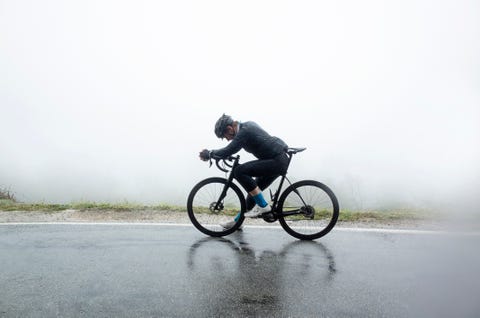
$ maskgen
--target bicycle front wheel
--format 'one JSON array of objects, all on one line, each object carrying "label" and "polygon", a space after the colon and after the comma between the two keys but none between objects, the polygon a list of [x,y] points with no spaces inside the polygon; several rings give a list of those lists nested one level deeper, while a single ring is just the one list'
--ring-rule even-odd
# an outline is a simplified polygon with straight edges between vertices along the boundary
[{"label": "bicycle front wheel", "polygon": [[225,195],[222,199],[222,195],[228,182],[226,179],[213,177],[206,179],[197,184],[191,191],[187,203],[187,209],[190,220],[197,229],[208,235],[217,237],[227,235],[232,233],[238,229],[244,221],[244,217],[242,213],[240,218],[235,222],[233,226],[226,229],[219,224],[235,220],[235,217],[239,212],[244,212],[246,208],[245,199],[240,189],[234,183],[228,184]]},{"label": "bicycle front wheel", "polygon": [[319,182],[311,180],[305,180],[293,184],[288,187],[279,199],[279,210],[280,208],[279,219],[280,223],[286,232],[295,237],[304,240],[311,240],[319,238],[327,234],[336,224],[339,214],[339,205],[337,199],[332,191],[325,185]]}]

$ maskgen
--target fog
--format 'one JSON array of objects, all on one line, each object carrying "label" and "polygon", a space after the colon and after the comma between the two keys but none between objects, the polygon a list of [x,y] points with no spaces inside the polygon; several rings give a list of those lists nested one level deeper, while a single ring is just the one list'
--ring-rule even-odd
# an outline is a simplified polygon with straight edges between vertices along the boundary
[{"label": "fog", "polygon": [[[29,202],[114,201],[184,204],[189,191],[196,182],[208,176],[224,174],[198,159],[198,153],[202,148],[217,149],[228,144],[213,135],[213,126],[219,116],[226,113],[241,121],[253,120],[291,146],[309,148],[294,158],[289,174],[292,181],[308,178],[327,183],[337,194],[343,208],[374,209],[388,207],[444,207],[478,203],[480,147],[480,6],[478,1],[336,1],[332,2],[302,1],[0,1],[0,186],[14,192],[18,200]],[[253,158],[241,151],[242,162]]]}]

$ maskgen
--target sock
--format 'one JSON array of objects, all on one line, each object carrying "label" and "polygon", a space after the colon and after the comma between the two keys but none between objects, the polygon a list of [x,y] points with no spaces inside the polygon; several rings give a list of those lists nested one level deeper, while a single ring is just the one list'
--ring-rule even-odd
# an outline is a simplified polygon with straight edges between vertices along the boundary
[{"label": "sock", "polygon": [[263,208],[264,206],[265,208],[268,204],[265,200],[261,191],[258,195],[253,196],[254,201],[255,199],[256,204]]},{"label": "sock", "polygon": [[241,212],[237,212],[239,213],[235,216],[234,221],[237,222],[241,215]]}]

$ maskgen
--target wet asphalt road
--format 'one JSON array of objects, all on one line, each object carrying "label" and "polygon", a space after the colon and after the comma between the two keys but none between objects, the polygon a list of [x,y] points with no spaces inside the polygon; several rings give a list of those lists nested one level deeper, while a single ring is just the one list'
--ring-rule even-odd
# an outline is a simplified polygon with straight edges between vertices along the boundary
[{"label": "wet asphalt road", "polygon": [[192,227],[179,227],[152,225],[0,225],[0,317],[267,317],[480,317],[480,257],[478,236],[453,236],[422,234],[370,233],[335,230],[325,237],[315,242],[303,242],[294,239],[280,229],[247,228],[223,239],[208,238]]}]

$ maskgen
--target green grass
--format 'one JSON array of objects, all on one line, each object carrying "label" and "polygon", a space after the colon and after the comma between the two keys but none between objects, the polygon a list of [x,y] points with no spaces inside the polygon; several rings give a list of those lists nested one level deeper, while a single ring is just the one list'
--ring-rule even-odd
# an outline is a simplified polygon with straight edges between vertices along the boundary
[{"label": "green grass", "polygon": [[[384,223],[398,221],[404,221],[409,220],[413,221],[433,219],[433,215],[428,214],[423,211],[409,211],[399,210],[377,211],[359,211],[341,210],[338,219],[339,222],[379,222]],[[331,211],[316,211],[315,215],[315,219],[321,220],[319,219],[331,218]],[[304,215],[293,215],[286,217],[290,220],[305,220]]]},{"label": "green grass", "polygon": [[0,200],[0,211],[34,211],[55,212],[60,211],[68,209],[68,205],[58,204],[36,203],[29,204],[15,202],[11,200]]},{"label": "green grass", "polygon": [[63,211],[69,209],[84,211],[119,211],[117,212],[126,211],[136,211],[155,210],[162,211],[164,210],[182,212],[186,212],[186,207],[169,205],[168,204],[148,205],[144,205],[136,203],[127,202],[117,203],[103,203],[88,201],[78,202],[74,202],[67,204],[34,203],[21,203],[10,200],[0,200],[0,211],[27,211],[54,212]]},{"label": "green grass", "polygon": [[424,220],[433,218],[433,214],[429,211],[423,210],[418,210],[393,209],[389,210],[369,211],[356,211],[344,210],[340,211],[339,221],[348,222],[356,222],[369,221],[386,222],[390,221],[411,220],[413,221],[418,220]]}]

